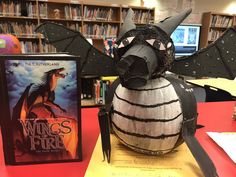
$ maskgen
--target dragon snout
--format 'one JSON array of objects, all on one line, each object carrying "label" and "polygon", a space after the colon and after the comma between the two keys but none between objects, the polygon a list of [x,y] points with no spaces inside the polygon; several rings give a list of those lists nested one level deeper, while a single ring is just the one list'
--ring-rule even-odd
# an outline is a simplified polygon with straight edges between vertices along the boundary
[{"label": "dragon snout", "polygon": [[136,45],[132,47],[131,47],[122,57],[120,61],[117,64],[117,71],[119,75],[121,82],[122,86],[130,88],[134,88],[144,86],[151,77],[152,73],[154,72],[157,66],[157,61],[155,53],[150,47],[143,45]]},{"label": "dragon snout", "polygon": [[57,69],[57,75],[58,77],[65,78],[65,74],[61,73],[62,72],[66,69],[64,68],[61,68]]},{"label": "dragon snout", "polygon": [[117,65],[117,69],[121,82],[121,84],[125,87],[139,87],[145,85],[148,79],[148,73],[149,73],[147,65],[144,59],[134,56],[130,55],[126,57],[121,59],[118,63]]}]

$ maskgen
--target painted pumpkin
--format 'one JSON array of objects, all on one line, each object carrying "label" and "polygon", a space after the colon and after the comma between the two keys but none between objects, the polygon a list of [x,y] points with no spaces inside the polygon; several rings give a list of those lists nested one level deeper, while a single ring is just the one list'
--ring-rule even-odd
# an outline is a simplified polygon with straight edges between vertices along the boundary
[{"label": "painted pumpkin", "polygon": [[[122,143],[136,151],[148,154],[157,155],[167,153],[173,150],[176,146],[180,145],[183,141],[181,134],[182,124],[185,118],[183,116],[183,105],[181,101],[183,96],[186,101],[186,98],[192,106],[191,111],[194,110],[191,114],[196,117],[196,101],[191,89],[190,89],[183,83],[173,85],[171,80],[169,80],[161,76],[160,78],[149,80],[145,86],[133,89],[131,88],[126,88],[119,85],[116,90],[113,100],[113,112],[111,120],[112,128],[116,136]],[[178,90],[182,90],[188,94],[181,95],[176,92],[176,86]]]},{"label": "painted pumpkin", "polygon": [[[114,47],[114,55],[117,63],[116,67],[119,77],[112,85],[106,100],[112,106],[107,105],[99,111],[99,120],[101,131],[103,155],[107,157],[108,162],[110,162],[110,155],[111,151],[108,125],[110,124],[115,135],[123,144],[136,151],[150,155],[160,155],[170,152],[184,141],[185,141],[206,177],[214,177],[218,176],[213,163],[194,136],[196,130],[197,110],[196,100],[192,90],[182,81],[169,76],[167,77],[164,72],[169,69],[174,59],[174,49],[173,42],[170,37],[171,34],[174,30],[192,10],[183,12],[175,17],[170,17],[159,23],[154,25],[147,25],[139,27],[134,24],[132,20],[133,14],[130,9],[122,27],[115,46]],[[110,115],[110,123],[108,120],[108,115]],[[109,114],[105,111],[109,109]]]}]

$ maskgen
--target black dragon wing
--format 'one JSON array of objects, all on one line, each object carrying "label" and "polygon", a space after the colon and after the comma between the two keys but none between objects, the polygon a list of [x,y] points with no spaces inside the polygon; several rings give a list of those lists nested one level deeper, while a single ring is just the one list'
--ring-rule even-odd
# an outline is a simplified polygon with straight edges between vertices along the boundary
[{"label": "black dragon wing", "polygon": [[194,77],[218,77],[230,79],[234,79],[236,76],[236,27],[231,27],[224,32],[221,37],[220,37],[214,42],[190,56],[182,57],[179,58],[174,61],[170,70],[168,70],[176,74]]},{"label": "black dragon wing", "polygon": [[81,57],[81,74],[84,75],[108,76],[115,76],[117,75],[115,67],[115,60],[111,57],[103,53],[91,45],[86,39],[80,32],[69,29],[64,26],[63,25],[51,22],[46,22],[37,27],[36,32],[42,33],[44,36],[46,40],[46,42],[51,44],[56,48],[58,52],[66,52],[73,55],[77,55]]}]

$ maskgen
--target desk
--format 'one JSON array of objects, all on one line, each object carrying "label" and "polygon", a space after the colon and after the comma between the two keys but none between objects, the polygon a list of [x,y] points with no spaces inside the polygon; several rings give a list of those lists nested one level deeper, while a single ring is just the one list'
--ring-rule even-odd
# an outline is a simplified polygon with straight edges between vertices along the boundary
[{"label": "desk", "polygon": [[[63,163],[48,164],[32,165],[10,166],[5,166],[4,164],[2,148],[0,150],[0,177],[67,177],[83,177],[85,173],[87,167],[94,147],[99,134],[99,130],[97,116],[98,108],[82,108],[82,114],[83,150],[83,162]],[[230,158],[225,154],[223,150],[219,147],[206,135],[205,131],[236,131],[236,122],[232,120],[233,107],[235,102],[211,102],[209,103],[198,103],[198,110],[199,114],[198,123],[206,126],[205,127],[197,130],[196,136],[202,145],[207,151],[209,155],[213,160],[218,171],[220,177],[236,177],[236,166]],[[2,147],[2,141],[0,141],[0,147]]]}]

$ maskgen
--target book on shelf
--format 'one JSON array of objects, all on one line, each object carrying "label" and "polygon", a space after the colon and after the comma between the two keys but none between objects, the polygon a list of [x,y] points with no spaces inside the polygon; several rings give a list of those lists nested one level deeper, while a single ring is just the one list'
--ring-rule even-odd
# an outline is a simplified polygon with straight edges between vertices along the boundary
[{"label": "book on shelf", "polygon": [[25,8],[22,6],[22,2],[21,2],[18,0],[14,1],[12,0],[8,1],[4,0],[2,1],[0,1],[0,16],[11,16],[9,17],[15,16],[20,17],[25,15],[29,17],[37,17],[37,6],[35,2],[27,2],[25,3],[27,14],[22,14],[22,8]]},{"label": "book on shelf", "polygon": [[47,3],[39,3],[39,16],[42,18],[48,18],[48,7]]},{"label": "book on shelf", "polygon": [[[58,9],[60,14],[60,19],[73,20],[81,20],[82,18],[82,12],[81,5],[77,5],[73,4],[75,5],[64,5],[60,7],[58,6]],[[52,18],[52,15],[50,15],[51,11],[57,9],[57,8],[55,8],[49,7],[48,3],[46,2],[40,2],[39,5],[39,16],[46,19],[50,17]]]},{"label": "book on shelf", "polygon": [[222,35],[224,31],[215,29],[210,29],[208,36],[208,41],[214,41]]},{"label": "book on shelf", "polygon": [[26,4],[28,15],[28,17],[37,17],[38,16],[37,11],[37,7],[36,3],[35,3],[30,2]]},{"label": "book on shelf", "polygon": [[0,121],[3,141],[3,147],[5,162],[8,165],[13,165],[43,163],[82,161],[81,138],[81,115],[80,88],[79,63],[78,57],[64,54],[35,54],[33,55],[10,55],[0,56],[0,103],[2,116]]},{"label": "book on shelf", "polygon": [[44,41],[42,44],[42,47],[43,53],[56,53],[57,52],[55,47],[53,45],[45,43]]},{"label": "book on shelf", "polygon": [[[23,53],[29,53],[36,52],[40,52],[38,41],[35,41],[35,39],[39,39],[38,35],[35,33],[34,32],[37,25],[31,22],[25,21],[27,22],[10,22],[12,23],[6,22],[0,22],[0,29],[1,33],[14,35],[19,38],[21,44],[22,52]],[[26,39],[34,39],[34,41],[30,41]]]},{"label": "book on shelf", "polygon": [[233,18],[233,17],[228,16],[216,15],[212,15],[211,27],[219,27],[226,28],[232,26]]},{"label": "book on shelf", "polygon": [[107,103],[105,102],[107,93],[108,92],[110,87],[114,80],[116,80],[117,77],[115,76],[110,76],[105,77],[101,77],[101,78],[94,81],[94,98],[95,104],[99,105],[103,105]]},{"label": "book on shelf", "polygon": [[118,30],[118,25],[113,25],[107,24],[103,25],[97,24],[84,24],[83,27],[84,36],[86,36],[86,38],[113,38],[117,36]]},{"label": "book on shelf", "polygon": [[116,18],[114,16],[114,12],[113,8],[103,8],[97,7],[99,8],[84,6],[84,19],[87,20],[92,20],[97,21],[95,20],[102,21],[111,21]]},{"label": "book on shelf", "polygon": [[81,24],[79,23],[67,23],[66,26],[71,29],[74,30],[81,32],[82,30]]},{"label": "book on shelf", "polygon": [[10,22],[12,23],[6,22],[0,22],[0,26],[1,26],[2,33],[8,34],[12,34],[17,36],[18,37],[37,37],[37,34],[34,32],[37,26],[37,24],[31,22],[25,21],[27,22]]},{"label": "book on shelf", "polygon": [[27,41],[20,41],[21,46],[21,50],[23,54],[28,53],[39,53],[40,51],[39,46],[37,42]]},{"label": "book on shelf", "polygon": [[82,12],[81,7],[77,6],[75,7],[67,5],[64,7],[65,16],[65,20],[66,19],[81,20],[82,18]]},{"label": "book on shelf", "polygon": [[104,105],[105,103],[105,98],[107,93],[106,93],[109,89],[109,88],[112,83],[117,77],[111,76],[113,77],[102,77],[100,78],[95,76],[91,77],[87,77],[81,78],[81,99],[84,100],[94,100],[94,105]]},{"label": "book on shelf", "polygon": [[[151,11],[149,10],[144,11],[142,10],[138,10],[134,9],[133,12],[134,10],[134,14],[133,21],[136,23],[141,23],[145,24],[151,22],[153,22],[153,19],[151,19]],[[122,12],[122,23],[124,18],[125,20],[126,14],[127,16],[128,9],[123,9]]]},{"label": "book on shelf", "polygon": [[83,78],[82,76],[81,81],[81,99],[93,99],[94,95],[94,80],[98,79],[99,78],[95,76],[93,77],[87,77]]},{"label": "book on shelf", "polygon": [[0,1],[0,16],[21,16],[21,3],[19,1],[13,2],[15,1]]},{"label": "book on shelf", "polygon": [[94,94],[95,104],[100,105],[104,105],[105,103],[105,95],[107,88],[109,84],[109,82],[107,81],[100,80],[96,80],[94,84]]}]

